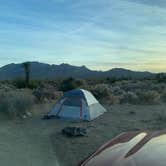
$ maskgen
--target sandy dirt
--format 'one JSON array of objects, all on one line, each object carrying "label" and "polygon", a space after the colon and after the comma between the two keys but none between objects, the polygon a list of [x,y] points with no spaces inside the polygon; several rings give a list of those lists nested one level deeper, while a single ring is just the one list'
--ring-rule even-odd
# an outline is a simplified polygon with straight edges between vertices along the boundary
[{"label": "sandy dirt", "polygon": [[[116,106],[105,106],[107,109],[109,111],[102,116],[95,120],[91,122],[84,122],[80,123],[70,122],[62,120],[54,120],[55,132],[51,136],[52,143],[57,157],[61,163],[62,166],[76,166],[79,162],[85,158],[94,151],[100,146],[115,136],[123,132],[127,131],[150,130],[158,130],[166,128],[166,105],[137,106],[129,105],[118,105]],[[67,126],[79,126],[87,128],[88,133],[87,137],[69,138],[61,134],[61,129]]]},{"label": "sandy dirt", "polygon": [[6,120],[2,120],[2,116],[1,118],[0,125],[0,165],[3,166],[12,166],[10,165],[19,166],[59,166],[54,152],[53,151],[51,143],[49,137],[50,131],[52,134],[52,131],[47,127],[48,123],[43,122],[42,120],[38,118],[34,118],[23,122],[18,122]]},{"label": "sandy dirt", "polygon": [[[107,109],[109,111],[102,116],[95,120],[91,122],[75,122],[67,121],[62,119],[42,120],[40,114],[22,121],[15,121],[7,120],[0,115],[0,165],[5,166],[15,165],[16,166],[75,166],[82,160],[104,143],[122,132],[128,131],[143,130],[155,130],[162,129],[166,128],[166,105],[137,106],[129,105],[118,105],[116,106],[105,106]],[[68,126],[78,126],[85,127],[89,134],[85,137],[69,138],[62,135],[61,130]]]}]

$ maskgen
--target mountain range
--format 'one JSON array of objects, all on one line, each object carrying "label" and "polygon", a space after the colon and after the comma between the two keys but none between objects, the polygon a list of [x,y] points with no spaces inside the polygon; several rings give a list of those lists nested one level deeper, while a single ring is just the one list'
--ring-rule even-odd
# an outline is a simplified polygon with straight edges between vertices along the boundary
[{"label": "mountain range", "polygon": [[[97,71],[88,69],[86,66],[82,66],[78,67],[79,66],[73,66],[68,64],[52,65],[44,63],[34,62],[29,62],[30,64],[30,74],[31,78],[36,79],[49,79],[66,78],[70,77],[77,78],[88,78],[104,78],[109,77],[122,78],[141,78],[150,77],[154,76],[154,74],[146,71],[144,72],[137,71],[133,71],[121,68],[116,68],[106,71]],[[24,76],[24,69],[22,64],[17,64],[11,63],[0,68],[0,80],[8,80],[25,77]]]}]

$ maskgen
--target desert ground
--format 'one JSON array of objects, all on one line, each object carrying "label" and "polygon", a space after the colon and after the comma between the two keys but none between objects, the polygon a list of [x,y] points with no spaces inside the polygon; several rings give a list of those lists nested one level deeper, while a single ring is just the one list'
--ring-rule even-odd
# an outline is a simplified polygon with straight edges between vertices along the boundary
[{"label": "desert ground", "polygon": [[[43,115],[51,109],[62,95],[62,91],[57,86],[58,82],[53,82],[51,81],[38,84],[38,82],[33,82],[33,86],[27,88],[22,86],[22,82],[18,81],[16,83],[10,82],[1,82],[0,85],[0,165],[7,166],[11,165],[22,166],[75,166],[104,143],[123,132],[129,131],[148,130],[161,130],[166,128],[166,86],[165,82],[160,82],[156,80],[122,80],[114,82],[96,81],[75,81],[70,79],[64,82],[63,89],[64,88],[82,88],[91,91],[93,94],[106,109],[106,113],[91,122],[80,122],[58,119],[42,120]],[[87,131],[87,135],[83,137],[67,137],[62,134],[62,128],[71,126],[72,127],[84,127]],[[63,81],[58,83],[62,85]]]},{"label": "desert ground", "polygon": [[[60,119],[42,120],[40,115],[34,115],[33,117],[22,120],[19,119],[15,120],[8,120],[5,116],[1,116],[0,127],[0,143],[1,147],[0,154],[0,164],[4,166],[8,166],[12,164],[19,166],[19,165],[30,166],[45,166],[43,165],[51,166],[55,165],[59,166],[74,166],[76,165],[101,145],[115,136],[121,133],[126,131],[147,130],[158,130],[166,128],[166,116],[165,111],[166,105],[150,105],[142,106],[125,104],[123,105],[105,106],[108,112],[91,122],[77,122]],[[67,137],[61,134],[61,130],[68,126],[80,126],[86,128],[88,133],[86,137]],[[53,105],[47,106],[46,107],[42,106],[43,109],[47,110]]]},{"label": "desert ground", "polygon": [[34,118],[22,121],[12,121],[7,119],[1,115],[0,122],[0,165],[5,166],[15,165],[16,166],[51,166],[55,165],[59,166],[55,153],[53,152],[53,148],[49,138],[49,134],[52,134],[53,130],[52,129],[54,128],[46,127],[50,124],[45,122],[38,118]]}]

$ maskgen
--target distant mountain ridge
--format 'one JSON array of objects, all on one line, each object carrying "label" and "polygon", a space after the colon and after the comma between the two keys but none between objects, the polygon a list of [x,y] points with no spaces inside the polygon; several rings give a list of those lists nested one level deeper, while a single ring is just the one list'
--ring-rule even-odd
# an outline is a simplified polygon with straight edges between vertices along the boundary
[{"label": "distant mountain ridge", "polygon": [[[154,76],[154,74],[149,72],[145,72],[133,71],[121,68],[116,68],[106,71],[97,71],[88,69],[86,66],[82,66],[78,67],[79,66],[73,66],[69,64],[64,64],[56,65],[54,64],[52,65],[44,63],[34,62],[29,62],[30,64],[30,72],[31,78],[36,79],[50,79],[65,78],[69,77],[78,78],[104,78],[108,77],[123,78],[121,77],[130,78],[141,78]],[[15,79],[20,77],[24,77],[24,70],[22,66],[22,64],[17,64],[11,63],[0,68],[0,80],[8,80]]]}]

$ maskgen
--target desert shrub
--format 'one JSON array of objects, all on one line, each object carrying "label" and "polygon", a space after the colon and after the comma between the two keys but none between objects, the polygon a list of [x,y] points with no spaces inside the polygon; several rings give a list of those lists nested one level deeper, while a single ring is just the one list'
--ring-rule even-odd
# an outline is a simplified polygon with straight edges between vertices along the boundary
[{"label": "desert shrub", "polygon": [[107,77],[106,79],[106,83],[111,84],[116,83],[114,82],[118,81],[118,79],[114,77]]},{"label": "desert shrub", "polygon": [[105,104],[109,104],[113,105],[121,103],[120,102],[120,96],[116,95],[114,95],[112,90],[112,86],[111,86],[107,84],[99,84],[95,86],[92,86],[88,88],[87,89],[91,91],[94,96],[102,103]]},{"label": "desert shrub", "polygon": [[159,102],[160,100],[160,94],[156,91],[139,91],[141,92],[137,92],[137,95],[139,99],[138,99],[140,103],[145,104],[155,104]]},{"label": "desert shrub", "polygon": [[121,103],[125,103],[134,104],[138,104],[139,103],[139,99],[137,95],[133,92],[128,92],[124,93],[121,97]]},{"label": "desert shrub", "polygon": [[165,89],[161,95],[161,101],[166,102],[166,91]]},{"label": "desert shrub", "polygon": [[124,95],[125,93],[124,89],[123,91],[119,86],[114,86],[113,88],[112,86],[112,91],[114,95]]},{"label": "desert shrub", "polygon": [[63,92],[61,91],[57,91],[53,94],[55,95],[54,98],[55,100],[59,100],[63,95]]},{"label": "desert shrub", "polygon": [[160,73],[156,75],[156,79],[159,83],[163,82],[166,83],[166,74],[164,73]]},{"label": "desert shrub", "polygon": [[107,84],[98,84],[98,85],[91,87],[90,91],[91,91],[96,98],[99,99],[110,96],[112,93],[111,86],[110,86]]},{"label": "desert shrub", "polygon": [[115,83],[111,85],[107,83],[108,84],[103,84],[89,85],[89,81],[83,88],[84,88],[92,92],[95,97],[100,101],[107,103],[114,104],[112,103],[117,103],[124,104],[122,103],[137,104],[157,104],[161,102],[161,101],[166,102],[166,85],[163,83],[156,83],[152,80],[121,80],[123,81],[118,81]]},{"label": "desert shrub", "polygon": [[26,81],[20,78],[16,78],[18,79],[14,80],[14,86],[15,84],[16,88],[21,89],[25,88],[34,89],[38,87],[39,85],[40,87],[41,81],[39,80],[30,80],[28,86],[26,82],[24,82]]},{"label": "desert shrub", "polygon": [[102,83],[106,80],[104,78],[104,81],[100,79],[96,79],[92,78],[93,79],[87,79],[83,81],[85,81],[87,85],[92,86],[99,84],[104,84]]},{"label": "desert shrub", "polygon": [[41,81],[39,80],[31,80],[29,83],[28,88],[33,89],[35,89],[41,85]]},{"label": "desert shrub", "polygon": [[160,93],[163,93],[164,90],[166,90],[166,84],[164,83],[160,83],[154,84],[154,82],[151,86],[151,90],[154,90]]},{"label": "desert shrub", "polygon": [[120,96],[115,96],[117,95],[110,94],[110,95],[102,99],[99,100],[104,104],[113,105],[120,104],[120,99],[121,101]]},{"label": "desert shrub", "polygon": [[30,109],[33,106],[34,102],[34,98],[29,92],[23,91],[13,91],[7,92],[1,91],[0,94],[0,111],[9,115],[13,117],[14,116],[21,116],[26,113],[26,111]]},{"label": "desert shrub", "polygon": [[82,84],[81,80],[76,80],[73,78],[70,78],[63,80],[60,85],[59,90],[61,91],[65,91],[63,92],[70,90],[75,89],[81,86]]},{"label": "desert shrub", "polygon": [[1,82],[0,83],[0,90],[10,91],[11,90],[15,89],[15,87],[11,82],[3,81]]},{"label": "desert shrub", "polygon": [[122,89],[126,91],[130,91],[134,92],[135,90],[140,89],[150,90],[149,87],[150,89],[149,83],[148,83],[145,81],[134,81],[136,82],[130,81],[124,81],[126,82],[123,81],[120,87]]},{"label": "desert shrub", "polygon": [[14,86],[15,84],[16,88],[21,89],[26,87],[26,85],[25,80],[24,80],[21,78],[16,78],[18,79],[14,80]]},{"label": "desert shrub", "polygon": [[41,102],[54,100],[58,98],[62,95],[62,92],[59,92],[55,89],[57,88],[51,85],[47,85],[47,86],[44,84],[40,84],[42,85],[37,88],[33,90],[33,95],[36,97],[37,101]]}]

